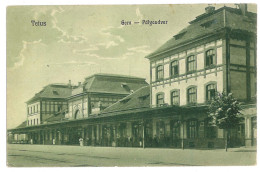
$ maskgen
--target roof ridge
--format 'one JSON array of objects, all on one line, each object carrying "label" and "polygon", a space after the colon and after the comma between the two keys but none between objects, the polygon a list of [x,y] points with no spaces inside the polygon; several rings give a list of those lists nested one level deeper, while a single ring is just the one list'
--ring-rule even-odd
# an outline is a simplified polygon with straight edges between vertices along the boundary
[{"label": "roof ridge", "polygon": [[86,79],[91,78],[95,76],[99,76],[110,77],[118,77],[121,78],[119,77],[123,78],[138,79],[145,80],[145,78],[135,76],[129,75],[116,74],[106,73],[98,73],[91,75],[87,77],[84,78]]}]

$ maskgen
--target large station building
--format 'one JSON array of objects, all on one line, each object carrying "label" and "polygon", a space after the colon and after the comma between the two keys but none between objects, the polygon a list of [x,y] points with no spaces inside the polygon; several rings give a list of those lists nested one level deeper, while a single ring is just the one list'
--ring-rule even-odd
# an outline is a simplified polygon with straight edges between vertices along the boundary
[{"label": "large station building", "polygon": [[9,130],[11,140],[18,141],[17,137],[20,133],[26,135],[23,139],[35,144],[79,144],[80,139],[84,145],[101,146],[161,147],[192,148],[224,148],[225,134],[224,130],[209,125],[207,120],[208,112],[208,102],[214,98],[216,92],[223,92],[232,93],[242,104],[244,119],[238,127],[232,130],[230,146],[256,146],[256,38],[256,14],[247,11],[247,5],[240,5],[238,9],[225,7],[216,10],[211,6],[207,7],[204,13],[189,22],[189,26],[185,28],[171,38],[158,49],[146,57],[150,62],[150,85],[146,84],[145,79],[134,77],[103,74],[97,74],[86,78],[83,83],[76,86],[69,84],[51,84],[46,87],[27,102],[27,121],[16,128]]}]

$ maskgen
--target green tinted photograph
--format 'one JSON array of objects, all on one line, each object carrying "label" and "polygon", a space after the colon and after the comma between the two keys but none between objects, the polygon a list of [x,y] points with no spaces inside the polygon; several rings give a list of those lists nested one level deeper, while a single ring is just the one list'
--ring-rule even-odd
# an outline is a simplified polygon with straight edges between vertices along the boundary
[{"label": "green tinted photograph", "polygon": [[150,167],[201,166],[256,166],[257,142],[257,92],[256,60],[257,52],[257,4],[172,4],[142,5],[21,5],[6,6],[6,65],[7,81],[6,101],[7,105],[6,152],[6,167]]}]

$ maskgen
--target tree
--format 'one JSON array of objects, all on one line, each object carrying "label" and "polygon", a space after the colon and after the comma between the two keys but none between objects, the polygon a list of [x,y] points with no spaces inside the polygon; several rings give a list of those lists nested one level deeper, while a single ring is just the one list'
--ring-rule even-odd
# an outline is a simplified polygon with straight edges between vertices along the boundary
[{"label": "tree", "polygon": [[219,127],[220,129],[224,129],[226,132],[225,148],[227,152],[228,144],[228,140],[230,136],[230,132],[232,128],[234,128],[238,126],[242,118],[240,116],[240,111],[241,109],[240,104],[234,97],[233,99],[232,93],[227,94],[225,92],[221,93],[217,93],[215,97],[211,102],[209,108],[209,120],[211,125]]}]

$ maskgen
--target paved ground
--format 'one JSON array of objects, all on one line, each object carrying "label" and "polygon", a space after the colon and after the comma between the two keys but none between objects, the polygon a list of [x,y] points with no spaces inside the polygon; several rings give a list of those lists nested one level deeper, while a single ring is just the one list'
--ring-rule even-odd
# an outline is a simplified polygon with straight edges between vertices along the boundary
[{"label": "paved ground", "polygon": [[210,150],[192,150],[170,149],[148,148],[144,149],[140,148],[119,148],[97,147],[64,146],[52,145],[25,145],[14,144],[10,145],[7,145],[7,164],[11,167],[44,167],[80,167],[97,166],[101,167],[116,166],[205,166],[203,165],[213,166],[224,165],[222,166],[233,165],[256,165],[256,152],[255,148],[242,148],[230,149],[226,153],[224,149]]}]

